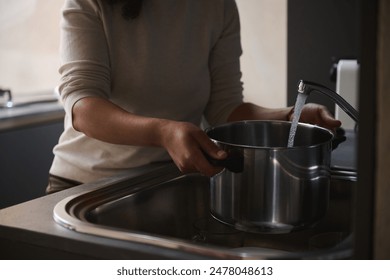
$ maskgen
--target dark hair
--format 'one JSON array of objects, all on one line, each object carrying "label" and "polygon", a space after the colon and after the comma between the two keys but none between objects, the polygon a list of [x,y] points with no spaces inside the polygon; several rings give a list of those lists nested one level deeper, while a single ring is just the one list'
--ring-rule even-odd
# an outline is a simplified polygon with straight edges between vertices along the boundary
[{"label": "dark hair", "polygon": [[126,19],[128,20],[137,18],[139,15],[141,11],[142,7],[142,0],[107,0],[110,4],[114,5],[115,4],[123,4],[122,7],[122,16]]}]

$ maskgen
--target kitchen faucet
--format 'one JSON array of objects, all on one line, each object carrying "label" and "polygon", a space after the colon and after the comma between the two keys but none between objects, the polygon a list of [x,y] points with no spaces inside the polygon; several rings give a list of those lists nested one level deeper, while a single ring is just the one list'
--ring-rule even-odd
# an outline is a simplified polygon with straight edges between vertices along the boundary
[{"label": "kitchen faucet", "polygon": [[357,110],[356,110],[343,98],[337,93],[326,87],[322,85],[312,82],[301,80],[300,80],[298,84],[298,93],[302,93],[308,95],[313,91],[317,91],[325,95],[331,99],[347,114],[357,123],[358,123],[359,114]]},{"label": "kitchen faucet", "polygon": [[0,105],[0,107],[2,107],[11,108],[13,105],[11,90],[7,89],[6,90],[4,89],[0,89],[0,97],[7,96],[8,96],[5,104],[4,105]]}]

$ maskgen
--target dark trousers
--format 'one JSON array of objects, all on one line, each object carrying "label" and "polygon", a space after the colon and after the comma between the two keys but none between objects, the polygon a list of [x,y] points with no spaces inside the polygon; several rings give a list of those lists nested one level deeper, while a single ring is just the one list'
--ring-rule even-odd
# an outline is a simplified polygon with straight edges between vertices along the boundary
[{"label": "dark trousers", "polygon": [[49,194],[64,190],[69,188],[74,187],[78,185],[80,185],[83,183],[76,181],[72,180],[50,174],[49,173],[48,184],[48,185],[46,189],[46,194]]}]

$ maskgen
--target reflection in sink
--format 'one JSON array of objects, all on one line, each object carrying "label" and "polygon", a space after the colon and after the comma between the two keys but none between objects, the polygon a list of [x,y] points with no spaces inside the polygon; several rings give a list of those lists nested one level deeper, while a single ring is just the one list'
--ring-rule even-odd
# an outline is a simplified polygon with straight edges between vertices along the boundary
[{"label": "reflection in sink", "polygon": [[336,177],[332,180],[330,207],[326,218],[313,228],[287,234],[266,234],[244,233],[221,223],[211,217],[209,205],[209,179],[197,174],[181,175],[173,165],[169,165],[146,177],[135,178],[65,199],[55,206],[54,215],[57,222],[69,228],[80,232],[125,240],[179,250],[212,258],[240,259],[255,258],[345,258],[351,257],[350,238],[350,229],[351,223],[350,214],[351,192],[355,182],[355,178]]}]

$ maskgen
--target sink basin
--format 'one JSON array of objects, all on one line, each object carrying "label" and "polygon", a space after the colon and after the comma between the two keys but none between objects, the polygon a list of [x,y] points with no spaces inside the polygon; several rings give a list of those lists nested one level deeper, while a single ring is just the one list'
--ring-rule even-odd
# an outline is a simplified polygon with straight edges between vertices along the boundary
[{"label": "sink basin", "polygon": [[219,222],[211,216],[209,202],[209,178],[197,174],[183,175],[170,163],[162,168],[144,176],[132,178],[64,199],[57,204],[54,210],[54,217],[57,223],[77,232],[124,240],[183,251],[212,258],[235,259],[276,259],[347,258],[351,256],[351,195],[356,182],[355,174],[336,173],[332,179],[329,209],[325,218],[318,224],[312,228],[286,234],[263,234],[242,232]]}]

